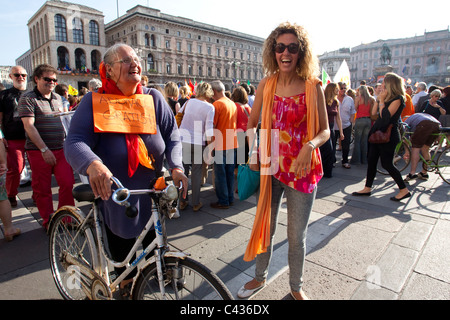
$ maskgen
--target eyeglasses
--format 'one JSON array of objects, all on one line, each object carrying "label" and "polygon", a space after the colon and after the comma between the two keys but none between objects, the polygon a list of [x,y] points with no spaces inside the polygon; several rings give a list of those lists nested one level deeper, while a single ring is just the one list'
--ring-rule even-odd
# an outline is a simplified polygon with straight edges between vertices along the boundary
[{"label": "eyeglasses", "polygon": [[141,58],[137,57],[131,58],[132,57],[127,57],[120,60],[113,62],[116,63],[121,63],[127,65],[129,65],[134,61],[135,64],[140,65],[141,63]]},{"label": "eyeglasses", "polygon": [[13,74],[14,76],[14,77],[18,78],[22,76],[24,78],[28,77],[27,76],[27,74],[24,74],[17,73]]},{"label": "eyeglasses", "polygon": [[57,83],[58,80],[56,78],[52,78],[45,77],[41,78],[45,81],[50,83],[51,82]]},{"label": "eyeglasses", "polygon": [[286,45],[282,43],[277,43],[274,47],[274,51],[277,53],[283,53],[286,49],[287,48],[289,52],[289,53],[294,54],[298,53],[300,48],[298,43],[292,43],[288,45]]}]

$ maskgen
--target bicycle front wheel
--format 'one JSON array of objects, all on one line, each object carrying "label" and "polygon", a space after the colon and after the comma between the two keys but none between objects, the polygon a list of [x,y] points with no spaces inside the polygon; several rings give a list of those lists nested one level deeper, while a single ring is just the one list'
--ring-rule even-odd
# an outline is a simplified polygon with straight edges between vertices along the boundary
[{"label": "bicycle front wheel", "polygon": [[[170,257],[163,260],[163,283],[165,291],[165,299],[172,300],[232,300],[233,298],[225,284],[210,270],[198,262],[189,258],[182,259]],[[163,300],[164,298],[161,293],[159,279],[158,279],[156,263],[153,263],[145,269],[137,280],[132,295],[133,299],[138,300]]]},{"label": "bicycle front wheel", "polygon": [[[410,159],[411,151],[408,145],[403,141],[401,141],[397,146],[395,151],[394,154],[393,163],[399,172],[401,172],[407,168],[410,162]],[[388,175],[389,173],[383,168],[381,164],[381,160],[379,160],[377,166],[377,172],[378,172],[384,175]]]},{"label": "bicycle front wheel", "polygon": [[80,262],[85,267],[92,269],[94,265],[95,254],[94,243],[94,239],[90,228],[85,226],[81,229],[82,220],[76,215],[68,210],[63,210],[56,213],[52,220],[49,242],[49,256],[52,275],[58,290],[65,300],[83,300],[88,297],[85,293],[82,286],[82,277],[78,267],[67,262],[65,257],[69,254]]},{"label": "bicycle front wheel", "polygon": [[439,156],[437,163],[438,172],[442,179],[448,184],[450,184],[450,147],[446,147]]}]

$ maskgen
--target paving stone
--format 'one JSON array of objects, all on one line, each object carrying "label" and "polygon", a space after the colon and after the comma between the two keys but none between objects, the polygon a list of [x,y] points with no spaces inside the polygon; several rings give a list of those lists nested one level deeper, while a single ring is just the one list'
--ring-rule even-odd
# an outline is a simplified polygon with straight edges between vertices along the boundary
[{"label": "paving stone", "polygon": [[448,241],[450,230],[450,221],[446,220],[438,220],[430,237],[426,245],[414,271],[434,278],[445,282],[450,283],[450,260],[450,241]]}]

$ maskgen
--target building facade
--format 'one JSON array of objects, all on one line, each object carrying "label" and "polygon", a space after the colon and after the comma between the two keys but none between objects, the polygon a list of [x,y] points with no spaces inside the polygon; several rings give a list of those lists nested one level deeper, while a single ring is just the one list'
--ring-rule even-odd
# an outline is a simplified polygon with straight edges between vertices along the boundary
[{"label": "building facade", "polygon": [[137,5],[126,12],[126,14],[109,23],[105,27],[107,47],[117,43],[126,43],[134,48],[142,60],[143,74],[149,75],[149,79],[161,84],[171,81],[184,83],[190,79],[194,82],[220,80],[228,87],[233,85],[238,79],[241,83],[248,82],[257,85],[263,77],[262,70],[262,48],[264,39],[238,32],[198,22],[182,17],[177,17],[162,13],[158,10],[143,6]]},{"label": "building facade", "polygon": [[19,58],[16,62],[18,63],[28,59],[33,69],[40,64],[47,63],[57,68],[59,73],[58,77],[59,83],[71,85],[75,88],[87,87],[87,83],[93,78],[98,78],[98,68],[105,50],[104,16],[102,12],[89,7],[62,1],[48,1],[28,20],[28,25],[30,44],[30,52]]},{"label": "building facade", "polygon": [[15,61],[17,65],[27,64],[27,71],[31,74],[33,69],[40,64],[47,63],[57,68],[59,83],[71,85],[75,88],[87,87],[87,82],[93,78],[98,78],[98,67],[107,48],[116,43],[125,43],[133,47],[142,59],[143,74],[160,85],[168,81],[183,83],[190,80],[198,82],[203,81],[222,80],[228,88],[238,81],[257,85],[262,78],[262,47],[265,39],[194,21],[190,19],[167,15],[156,9],[138,5],[128,10],[125,14],[105,25],[103,13],[93,8],[64,1],[49,0],[29,19],[28,24],[30,44],[30,50]]},{"label": "building facade", "polygon": [[[332,79],[337,70],[336,67],[345,59],[349,65],[351,76],[352,87],[356,88],[362,80],[374,84],[379,78],[378,70],[382,70],[384,65],[388,65],[392,67],[392,71],[403,77],[407,81],[413,85],[420,81],[444,87],[450,84],[450,30],[445,30],[430,32],[425,32],[424,35],[401,39],[381,40],[367,44],[363,44],[349,49],[341,49],[336,51],[323,54],[319,58],[321,65],[328,73]],[[382,58],[383,47],[387,55],[387,61],[383,61]],[[344,55],[342,51],[348,51]]]}]

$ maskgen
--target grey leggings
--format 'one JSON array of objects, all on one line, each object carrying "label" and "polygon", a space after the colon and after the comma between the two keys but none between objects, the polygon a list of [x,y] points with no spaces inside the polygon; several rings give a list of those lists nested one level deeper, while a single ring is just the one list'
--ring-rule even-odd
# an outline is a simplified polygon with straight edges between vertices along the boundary
[{"label": "grey leggings", "polygon": [[[258,255],[256,259],[255,279],[260,282],[264,281],[267,277],[270,260],[272,255],[274,234],[275,234],[280,206],[284,194],[286,194],[288,219],[287,228],[287,234],[289,247],[288,254],[288,260],[290,272],[289,278],[289,282],[291,290],[296,292],[300,291],[303,281],[302,277],[304,268],[304,263],[306,252],[306,238],[308,222],[316,194],[316,189],[311,193],[304,193],[291,188],[282,183],[272,176],[272,195],[271,218],[271,242],[266,252]],[[260,198],[258,193],[257,198]]]}]

